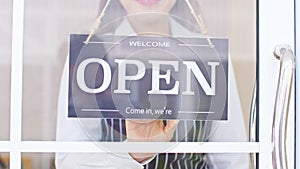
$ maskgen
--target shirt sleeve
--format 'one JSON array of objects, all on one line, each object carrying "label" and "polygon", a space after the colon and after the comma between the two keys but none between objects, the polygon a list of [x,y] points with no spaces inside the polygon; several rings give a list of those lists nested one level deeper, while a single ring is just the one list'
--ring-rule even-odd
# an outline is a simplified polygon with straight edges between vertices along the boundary
[{"label": "shirt sleeve", "polygon": [[[69,58],[67,57],[62,76],[59,96],[58,105],[57,120],[57,124],[56,141],[95,141],[100,140],[101,136],[100,125],[99,119],[93,118],[89,119],[67,118],[68,106],[68,65],[67,65]],[[116,154],[110,153],[56,153],[56,157],[55,161],[57,169],[95,169],[93,168],[102,169],[120,169],[118,168],[127,169],[139,169],[143,168],[142,164],[141,164],[136,161],[127,153],[120,153]]]},{"label": "shirt sleeve", "polygon": [[[234,73],[232,64],[233,63],[229,62],[229,89],[228,94],[229,92],[228,109],[228,121],[221,122],[217,122],[213,123],[212,134],[208,141],[215,142],[247,142],[247,137],[246,132],[245,123],[239,97]],[[208,155],[208,159],[210,164],[210,169],[233,169],[231,168],[248,169],[249,167],[249,154],[233,154],[225,153],[227,154],[219,153],[213,153]]]}]

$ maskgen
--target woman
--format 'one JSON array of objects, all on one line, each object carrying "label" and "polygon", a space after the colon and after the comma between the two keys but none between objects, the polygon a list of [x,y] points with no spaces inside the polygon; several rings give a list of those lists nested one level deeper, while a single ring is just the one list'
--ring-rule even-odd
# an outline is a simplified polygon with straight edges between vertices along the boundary
[{"label": "woman", "polygon": [[0,169],[5,169],[6,167],[6,166],[1,157],[0,155]]},{"label": "woman", "polygon": [[[195,141],[199,142],[206,141],[246,141],[245,128],[233,72],[231,66],[229,66],[229,118],[229,122],[191,121],[183,121],[169,120],[165,122],[161,120],[147,121],[139,121],[112,119],[80,119],[80,121],[66,118],[67,112],[67,85],[68,78],[67,65],[65,68],[62,79],[58,115],[57,140],[62,141],[85,141],[89,140],[98,141],[132,141]],[[111,0],[98,32],[103,34],[148,36],[203,37],[192,24],[186,23],[195,23],[189,9],[184,0]],[[247,155],[213,154],[176,153],[156,154],[146,153],[142,154],[134,153],[114,154],[110,153],[102,154],[92,154],[94,153],[82,154],[71,153],[67,154],[57,154],[56,163],[58,168],[123,168],[176,168],[219,169],[240,168],[238,169],[248,168],[248,159]],[[101,1],[103,7],[106,1]],[[193,6],[199,5],[194,1]],[[188,22],[182,20],[188,18]],[[178,15],[173,18],[174,14]],[[230,133],[234,133],[233,137]]]}]

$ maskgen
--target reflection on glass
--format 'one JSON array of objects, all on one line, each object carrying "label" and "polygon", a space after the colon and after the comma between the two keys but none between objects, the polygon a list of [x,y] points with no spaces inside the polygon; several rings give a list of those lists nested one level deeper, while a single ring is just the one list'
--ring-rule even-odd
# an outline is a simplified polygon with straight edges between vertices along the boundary
[{"label": "reflection on glass", "polygon": [[0,129],[1,127],[0,134],[0,140],[8,140],[9,138],[9,113],[10,107],[9,109],[10,97],[10,65],[11,47],[12,13],[12,1],[7,0],[3,0],[1,3],[0,10],[0,21],[1,19],[0,34],[1,38],[0,39],[0,76],[1,80],[0,91],[1,95],[0,96]]}]

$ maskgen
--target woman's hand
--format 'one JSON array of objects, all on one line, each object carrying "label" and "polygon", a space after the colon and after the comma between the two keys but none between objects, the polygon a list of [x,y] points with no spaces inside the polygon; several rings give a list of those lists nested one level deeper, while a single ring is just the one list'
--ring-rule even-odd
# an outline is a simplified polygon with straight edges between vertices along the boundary
[{"label": "woman's hand", "polygon": [[[174,133],[179,122],[178,120],[168,120],[166,125],[165,126],[163,120],[126,120],[126,125],[127,139],[128,141],[141,142],[166,142],[170,141],[173,137]],[[143,162],[151,158],[156,155],[153,153],[130,153],[130,154],[135,160],[139,162]]]}]

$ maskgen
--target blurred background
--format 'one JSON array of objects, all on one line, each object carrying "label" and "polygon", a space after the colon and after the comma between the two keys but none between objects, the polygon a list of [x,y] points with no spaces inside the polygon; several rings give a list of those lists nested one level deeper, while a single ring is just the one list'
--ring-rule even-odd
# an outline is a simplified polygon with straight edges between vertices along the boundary
[{"label": "blurred background", "polygon": [[[68,46],[69,34],[74,33],[88,33],[98,12],[98,8],[99,0],[63,0],[54,0],[50,1],[46,0],[25,0],[24,51],[23,120],[23,131],[22,139],[26,141],[55,141],[57,101],[61,74],[65,59],[68,53]],[[228,37],[230,42],[230,51],[233,62],[238,85],[239,93],[245,117],[245,121],[247,125],[255,76],[256,56],[256,6],[255,1],[249,0],[242,0],[238,1],[232,0],[223,1],[219,0],[199,0],[201,7],[201,12],[207,25],[209,34],[215,37]],[[0,75],[1,79],[0,88],[0,140],[9,140],[10,80],[11,41],[12,25],[12,0],[1,0],[0,13]],[[54,154],[43,154],[25,153],[21,156],[26,160],[30,161],[30,168],[39,169],[48,169],[52,167]],[[1,156],[4,160],[8,158],[8,154],[1,154]]]}]

